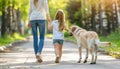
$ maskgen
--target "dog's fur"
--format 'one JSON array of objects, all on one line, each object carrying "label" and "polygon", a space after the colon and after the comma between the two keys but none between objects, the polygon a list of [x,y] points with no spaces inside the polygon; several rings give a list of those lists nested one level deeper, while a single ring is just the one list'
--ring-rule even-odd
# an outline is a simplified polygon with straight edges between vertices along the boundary
[{"label": "dog's fur", "polygon": [[86,50],[86,56],[84,62],[85,64],[87,61],[87,60],[89,52],[90,51],[92,57],[91,62],[91,64],[96,64],[97,56],[98,46],[110,46],[111,43],[109,42],[100,42],[99,38],[96,32],[92,31],[88,31],[75,25],[76,26],[73,26],[68,30],[70,35],[72,35],[76,38],[78,47],[79,49],[79,55],[80,57],[78,63],[80,63],[82,58],[82,48],[85,48]]}]

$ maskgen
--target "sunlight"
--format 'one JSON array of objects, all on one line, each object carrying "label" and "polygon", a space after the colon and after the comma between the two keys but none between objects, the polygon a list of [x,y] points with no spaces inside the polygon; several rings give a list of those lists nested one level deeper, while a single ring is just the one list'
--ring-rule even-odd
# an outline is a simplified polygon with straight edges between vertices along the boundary
[{"label": "sunlight", "polygon": [[14,33],[13,37],[14,36],[16,39],[20,40],[18,39],[25,39],[18,34],[19,33]]}]

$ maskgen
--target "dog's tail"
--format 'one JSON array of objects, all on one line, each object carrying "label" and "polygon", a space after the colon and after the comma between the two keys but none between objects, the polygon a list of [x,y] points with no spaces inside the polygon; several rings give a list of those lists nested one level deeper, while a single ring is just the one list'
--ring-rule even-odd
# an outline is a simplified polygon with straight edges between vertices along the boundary
[{"label": "dog's tail", "polygon": [[111,46],[111,42],[102,42],[98,39],[96,39],[95,42],[96,45],[97,43],[97,46]]}]

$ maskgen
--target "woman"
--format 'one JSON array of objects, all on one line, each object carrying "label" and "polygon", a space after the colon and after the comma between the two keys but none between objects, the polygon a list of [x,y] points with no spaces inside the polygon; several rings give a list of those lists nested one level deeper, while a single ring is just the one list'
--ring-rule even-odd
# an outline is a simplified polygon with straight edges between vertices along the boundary
[{"label": "woman", "polygon": [[[51,22],[50,15],[49,17],[49,12],[47,0],[30,0],[30,5],[29,16],[30,24],[32,28],[33,40],[34,40],[33,44],[34,42],[34,50],[37,61],[40,63],[42,62],[41,55],[42,50],[43,48],[44,42],[45,28],[46,19],[49,21],[47,22]],[[39,36],[40,36],[38,40],[38,34],[37,27],[39,30]]]},{"label": "woman", "polygon": [[53,28],[53,42],[56,56],[55,63],[59,63],[62,55],[62,48],[64,40],[64,35],[63,30],[66,29],[65,18],[65,16],[63,10],[58,10],[55,16],[55,18],[52,22],[52,24],[49,24],[48,28],[50,29]]}]

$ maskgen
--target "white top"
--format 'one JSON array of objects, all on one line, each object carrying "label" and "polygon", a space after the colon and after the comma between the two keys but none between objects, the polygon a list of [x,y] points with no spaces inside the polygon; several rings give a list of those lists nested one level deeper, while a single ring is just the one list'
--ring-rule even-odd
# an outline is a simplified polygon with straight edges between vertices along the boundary
[{"label": "white top", "polygon": [[64,40],[64,33],[60,31],[59,32],[58,24],[59,26],[58,21],[59,20],[54,20],[52,21],[53,31],[53,39],[60,39]]},{"label": "white top", "polygon": [[46,14],[49,14],[48,3],[48,1],[46,0],[38,0],[38,4],[36,8],[34,5],[34,0],[30,0],[30,4],[29,15],[29,19],[32,20],[46,20]]}]

